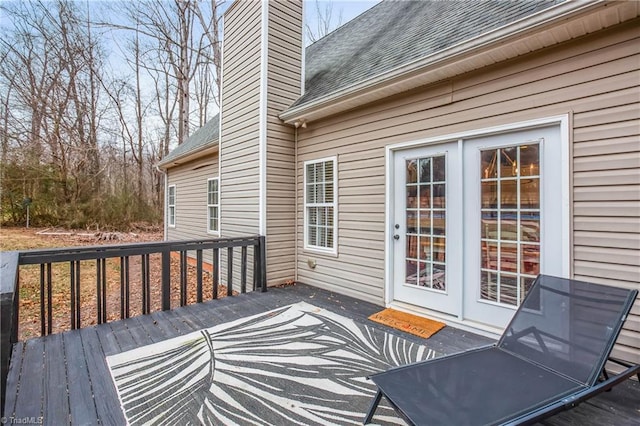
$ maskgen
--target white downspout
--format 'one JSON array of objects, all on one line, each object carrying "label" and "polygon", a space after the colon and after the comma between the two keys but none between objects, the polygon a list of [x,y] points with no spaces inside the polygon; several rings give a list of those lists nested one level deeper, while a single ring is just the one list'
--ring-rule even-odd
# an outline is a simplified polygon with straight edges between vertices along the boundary
[{"label": "white downspout", "polygon": [[298,235],[299,237],[298,224],[299,223],[298,216],[299,201],[298,192],[298,176],[297,172],[298,168],[298,128],[297,125],[294,129],[294,192],[295,196],[294,225],[294,282],[297,283],[298,281]]},{"label": "white downspout", "polygon": [[161,170],[157,164],[156,166],[156,170],[164,175],[163,201],[163,240],[167,242],[168,230],[168,223],[167,202],[167,198],[168,176],[166,170]]}]

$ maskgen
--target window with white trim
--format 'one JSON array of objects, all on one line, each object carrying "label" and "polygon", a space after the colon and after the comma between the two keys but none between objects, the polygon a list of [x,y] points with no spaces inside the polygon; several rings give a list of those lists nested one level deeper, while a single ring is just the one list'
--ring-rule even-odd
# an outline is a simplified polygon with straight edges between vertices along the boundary
[{"label": "window with white trim", "polygon": [[219,232],[219,178],[210,178],[207,182],[207,228],[208,232]]},{"label": "window with white trim", "polygon": [[176,209],[176,185],[171,185],[168,187],[167,198],[167,215],[168,225],[171,227],[175,227],[176,219],[175,215]]},{"label": "window with white trim", "polygon": [[304,162],[304,227],[305,249],[311,249],[335,254],[337,250],[336,238],[337,234],[337,161],[335,157]]}]

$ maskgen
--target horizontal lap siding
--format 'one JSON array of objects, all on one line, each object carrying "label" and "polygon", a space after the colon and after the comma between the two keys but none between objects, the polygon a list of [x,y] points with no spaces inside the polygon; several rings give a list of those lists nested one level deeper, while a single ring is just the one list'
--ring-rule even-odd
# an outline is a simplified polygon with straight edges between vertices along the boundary
[{"label": "horizontal lap siding", "polygon": [[301,95],[302,7],[301,1],[269,1],[268,53],[267,114],[267,248],[267,276],[270,285],[280,284],[294,279],[295,237],[295,190],[294,131],[292,127],[284,125],[277,116]]},{"label": "horizontal lap siding", "polygon": [[[259,231],[259,139],[261,33],[261,2],[241,1],[233,4],[224,16],[224,40],[221,141],[220,153],[221,163],[220,173],[221,199],[221,233],[223,237],[233,237],[257,235]],[[239,290],[241,253],[239,249],[234,249],[233,273],[234,290]],[[227,284],[228,263],[226,252],[221,257],[221,282]],[[249,268],[247,276],[248,282],[253,281],[253,269]],[[253,249],[249,249],[247,262],[253,262]]]},{"label": "horizontal lap siding", "polygon": [[[175,167],[168,169],[168,185],[176,185],[176,226],[167,228],[167,240],[187,240],[216,238],[218,235],[207,233],[207,179],[218,177],[218,154],[213,154],[200,159]],[[206,262],[211,263],[211,254],[207,252],[204,258]],[[195,256],[195,253],[189,254]]]},{"label": "horizontal lap siding", "polygon": [[[339,228],[337,257],[304,251],[302,237],[303,210],[300,202],[298,210],[299,281],[382,304],[384,300],[384,219],[385,145],[569,113],[571,120],[573,201],[572,270],[575,277],[636,289],[640,278],[640,224],[640,129],[639,106],[640,21],[636,20],[590,36],[425,88],[405,93],[383,101],[310,124],[309,128],[300,132],[297,170],[299,200],[303,199],[302,185],[303,161],[338,155]],[[636,362],[640,362],[640,302],[636,302],[615,353]],[[306,264],[309,257],[318,263],[314,270]]]},{"label": "horizontal lap siding", "polygon": [[234,5],[225,16],[224,65],[224,74],[222,96],[222,132],[220,153],[221,161],[221,213],[222,235],[226,237],[244,236],[258,233],[259,153],[259,112],[260,104],[261,2],[243,2]]}]

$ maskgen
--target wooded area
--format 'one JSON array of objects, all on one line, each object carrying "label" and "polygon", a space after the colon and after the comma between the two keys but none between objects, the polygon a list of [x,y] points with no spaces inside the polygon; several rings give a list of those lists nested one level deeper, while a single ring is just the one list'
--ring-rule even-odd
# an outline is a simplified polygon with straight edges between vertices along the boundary
[{"label": "wooded area", "polygon": [[124,229],[137,223],[159,223],[162,219],[164,176],[155,166],[170,150],[217,112],[220,60],[219,28],[221,0],[151,0],[95,3],[55,0],[51,1],[5,1],[0,4],[0,134],[1,151],[0,192],[0,223],[4,225],[23,225],[26,221],[26,206],[30,203],[30,220],[33,225]]}]

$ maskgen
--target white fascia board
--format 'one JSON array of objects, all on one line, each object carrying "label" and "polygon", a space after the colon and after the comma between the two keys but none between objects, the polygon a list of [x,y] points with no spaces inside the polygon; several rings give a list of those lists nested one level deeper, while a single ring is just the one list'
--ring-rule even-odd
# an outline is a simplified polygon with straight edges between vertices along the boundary
[{"label": "white fascia board", "polygon": [[[454,62],[461,62],[483,50],[515,41],[524,35],[538,31],[542,27],[547,27],[556,23],[561,23],[572,17],[606,5],[606,0],[596,0],[594,1],[569,1],[556,5],[545,10],[452,46],[446,49],[395,68],[389,71],[364,81],[346,87],[310,103],[289,109],[281,114],[279,118],[288,124],[292,124],[297,120],[305,119],[308,121],[321,118],[334,112],[341,103],[348,104],[348,108],[354,108],[359,103],[369,102],[378,99],[362,96],[364,92],[374,87],[382,88],[386,85],[395,84],[403,78],[408,78],[418,73],[429,73],[444,65],[448,65]],[[361,102],[352,98],[362,98]],[[393,94],[382,90],[388,95]],[[405,87],[403,91],[409,89]]]},{"label": "white fascia board", "polygon": [[172,158],[167,161],[163,160],[162,162],[158,163],[157,167],[162,170],[167,170],[171,168],[202,157],[206,155],[214,154],[219,151],[219,145],[217,142],[215,145],[204,148],[196,148],[190,151],[186,152],[179,156]]}]

